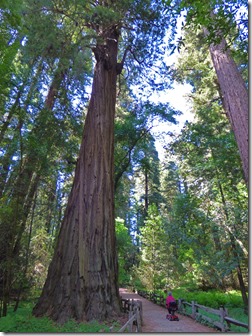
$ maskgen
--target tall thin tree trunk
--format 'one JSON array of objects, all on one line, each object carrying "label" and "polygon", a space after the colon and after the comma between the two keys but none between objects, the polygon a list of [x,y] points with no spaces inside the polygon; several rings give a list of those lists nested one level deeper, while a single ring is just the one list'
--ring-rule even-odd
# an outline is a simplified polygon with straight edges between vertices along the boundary
[{"label": "tall thin tree trunk", "polygon": [[145,215],[146,217],[148,213],[149,199],[149,186],[148,171],[146,167],[144,174],[145,176],[145,195],[144,200],[145,198],[145,206],[144,213],[145,211]]},{"label": "tall thin tree trunk", "polygon": [[[224,39],[223,38],[219,44],[210,44],[210,52],[212,60],[216,73],[221,91],[224,108],[234,133],[237,143],[243,167],[245,181],[248,183],[249,163],[248,152],[248,127],[249,123],[248,118],[248,90],[235,62],[231,56],[230,52]],[[204,31],[206,36],[208,34],[206,28]]]},{"label": "tall thin tree trunk", "polygon": [[47,315],[59,322],[63,322],[71,318],[81,321],[95,319],[104,320],[120,312],[119,293],[117,279],[117,263],[115,244],[114,202],[114,184],[113,180],[114,172],[113,156],[114,152],[114,124],[116,93],[118,32],[116,27],[110,27],[104,36],[105,44],[97,45],[94,49],[96,60],[91,98],[85,123],[83,137],[73,185],[69,198],[53,259],[50,265],[46,282],[41,296],[33,311],[34,315],[38,316]]},{"label": "tall thin tree trunk", "polygon": [[35,194],[34,199],[32,210],[30,223],[28,240],[27,247],[25,255],[25,263],[23,272],[21,278],[20,282],[17,296],[16,301],[13,312],[17,311],[19,304],[21,296],[23,289],[24,283],[26,276],[27,271],[29,263],[30,248],[32,232],[33,226],[34,216],[36,204],[37,194]]}]

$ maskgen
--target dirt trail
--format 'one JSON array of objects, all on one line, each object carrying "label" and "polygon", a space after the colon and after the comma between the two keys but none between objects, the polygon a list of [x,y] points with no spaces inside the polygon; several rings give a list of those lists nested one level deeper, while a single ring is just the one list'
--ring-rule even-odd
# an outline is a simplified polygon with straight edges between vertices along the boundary
[{"label": "dirt trail", "polygon": [[157,333],[161,332],[165,333],[176,333],[174,332],[183,333],[212,333],[220,334],[217,330],[208,327],[196,322],[190,318],[179,314],[175,314],[179,316],[179,321],[170,321],[166,319],[167,309],[157,305],[149,301],[135,293],[130,292],[126,289],[120,289],[120,295],[125,299],[131,299],[138,300],[142,301],[143,313],[143,319],[142,332],[149,333],[153,332]]}]

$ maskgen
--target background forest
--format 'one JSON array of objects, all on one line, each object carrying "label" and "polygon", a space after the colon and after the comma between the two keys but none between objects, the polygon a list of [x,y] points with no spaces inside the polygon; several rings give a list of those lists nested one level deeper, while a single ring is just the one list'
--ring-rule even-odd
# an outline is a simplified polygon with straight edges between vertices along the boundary
[{"label": "background forest", "polygon": [[[202,290],[239,291],[245,308],[248,304],[248,199],[247,180],[233,127],[227,115],[219,81],[211,58],[210,45],[220,43],[219,37],[223,38],[247,88],[248,84],[248,24],[247,1],[219,1],[154,1],[156,9],[165,7],[160,18],[162,29],[156,28],[156,37],[147,39],[148,20],[137,26],[136,20],[132,35],[128,35],[126,26],[118,55],[125,68],[118,77],[115,125],[114,170],[114,184],[117,251],[119,267],[119,285],[152,291],[181,288]],[[97,37],[86,23],[91,17],[108,22],[115,13],[109,6],[110,1],[92,1],[2,0],[0,12],[0,165],[1,169],[0,184],[0,316],[6,316],[12,302],[16,311],[21,300],[39,296],[45,282],[72,185],[76,167],[94,72],[94,60],[92,45]],[[186,122],[179,135],[170,131],[181,113],[168,104],[149,99],[153,93],[166,94],[175,82],[183,84],[188,83],[193,87],[188,97],[194,122]],[[159,159],[153,129],[157,120],[165,124],[170,141],[164,142],[165,158]],[[151,1],[131,1],[140,17],[150,15]],[[166,63],[167,56],[178,51],[177,62],[169,67]],[[85,3],[90,5],[93,12],[80,13],[79,8]],[[177,21],[182,22],[182,31],[177,31]],[[210,6],[216,11],[214,15],[208,16]],[[129,50],[124,37],[133,47]]]}]

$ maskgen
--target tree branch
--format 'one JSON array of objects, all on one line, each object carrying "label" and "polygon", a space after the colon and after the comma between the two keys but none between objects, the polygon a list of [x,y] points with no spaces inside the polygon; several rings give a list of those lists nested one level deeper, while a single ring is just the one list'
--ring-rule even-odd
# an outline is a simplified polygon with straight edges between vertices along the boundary
[{"label": "tree branch", "polygon": [[125,51],[121,62],[119,63],[117,63],[117,68],[116,66],[117,74],[121,74],[126,58],[128,51],[130,51],[130,49],[128,46]]}]

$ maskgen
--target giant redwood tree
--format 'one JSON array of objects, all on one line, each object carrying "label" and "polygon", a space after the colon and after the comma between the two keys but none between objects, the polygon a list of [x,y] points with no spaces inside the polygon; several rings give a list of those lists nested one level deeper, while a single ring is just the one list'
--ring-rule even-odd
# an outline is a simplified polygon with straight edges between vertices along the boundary
[{"label": "giant redwood tree", "polygon": [[[127,56],[131,64],[140,65],[138,69],[146,65],[146,61],[158,55],[155,49],[161,41],[165,31],[164,24],[161,20],[163,12],[163,6],[162,1],[120,1],[114,0],[100,1],[88,1],[60,2],[47,10],[62,15],[62,22],[67,18],[75,19],[77,24],[83,24],[83,35],[87,40],[90,35],[90,42],[95,58],[92,92],[86,117],[82,141],[73,184],[66,209],[54,255],[48,271],[47,279],[41,296],[33,311],[35,316],[47,315],[59,322],[63,322],[71,318],[78,320],[87,320],[96,319],[103,320],[120,312],[119,294],[117,280],[117,266],[114,215],[114,184],[113,180],[114,170],[113,160],[114,146],[114,125],[116,98],[117,76],[121,73]],[[148,43],[152,45],[150,49]]]},{"label": "giant redwood tree", "polygon": [[73,186],[69,199],[53,259],[49,269],[48,276],[42,295],[34,311],[35,315],[47,314],[56,320],[61,321],[73,317],[79,320],[105,317],[109,314],[119,311],[119,306],[117,282],[117,266],[115,254],[114,217],[113,197],[113,140],[114,134],[113,129],[115,109],[117,66],[118,30],[117,26],[112,26],[102,35],[107,45],[97,45],[94,49],[96,63],[91,98],[85,124],[83,138]]}]

